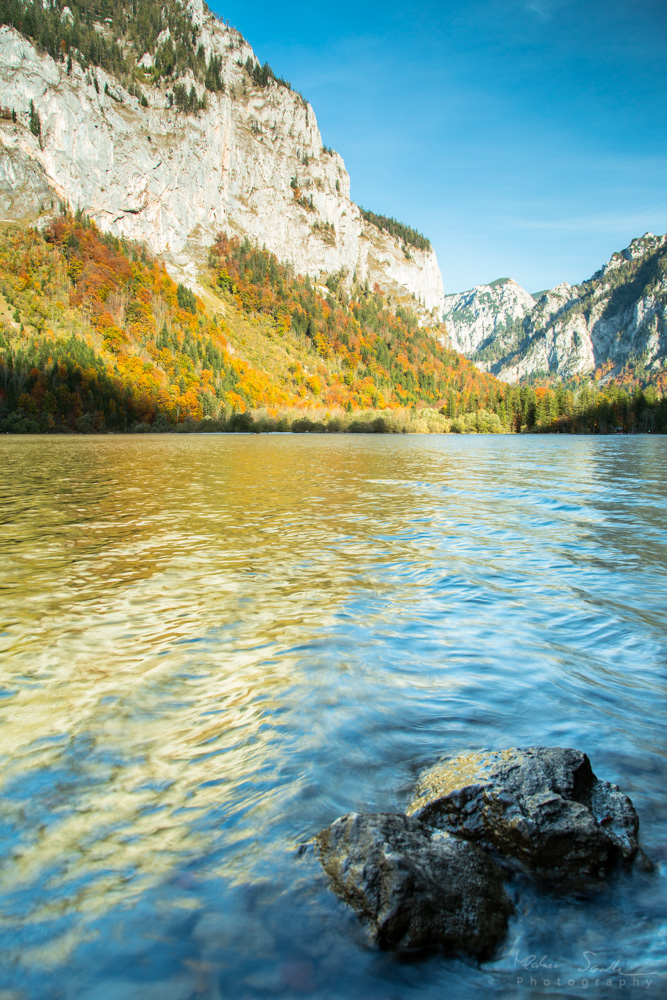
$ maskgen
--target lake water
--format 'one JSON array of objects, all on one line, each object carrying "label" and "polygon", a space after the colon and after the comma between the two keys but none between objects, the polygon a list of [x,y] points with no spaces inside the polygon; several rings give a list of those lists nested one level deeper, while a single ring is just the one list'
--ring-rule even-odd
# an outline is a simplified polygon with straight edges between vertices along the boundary
[{"label": "lake water", "polygon": [[[667,438],[294,436],[288,435],[65,438],[0,438],[0,754],[0,1000],[248,1000],[301,997],[383,1000],[667,995],[667,897],[665,863],[667,676]],[[598,776],[617,782],[632,798],[640,815],[642,844],[657,870],[620,875],[590,899],[550,896],[522,886],[506,943],[495,961],[480,965],[437,956],[418,961],[399,960],[370,946],[353,914],[333,897],[315,859],[296,847],[347,810],[403,810],[417,773],[440,757],[465,750],[535,744],[571,746],[587,751]]]}]

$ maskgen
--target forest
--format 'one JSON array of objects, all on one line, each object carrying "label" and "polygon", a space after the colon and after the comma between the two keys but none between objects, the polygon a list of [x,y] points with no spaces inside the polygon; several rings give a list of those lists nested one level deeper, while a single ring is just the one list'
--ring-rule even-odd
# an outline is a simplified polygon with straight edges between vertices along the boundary
[{"label": "forest", "polygon": [[[116,77],[140,100],[144,96],[137,82],[154,83],[161,79],[172,82],[188,70],[211,92],[224,90],[220,56],[213,56],[207,61],[204,48],[198,40],[198,30],[187,11],[175,0],[92,0],[70,0],[66,3],[44,4],[30,0],[0,0],[0,23],[14,27],[55,60],[66,63],[67,72],[71,73],[73,59],[86,71],[91,66],[98,66]],[[149,71],[139,70],[136,63],[145,52],[154,57],[154,64]],[[198,111],[205,105],[201,99],[197,107],[187,106],[176,94],[175,101],[182,111]],[[70,16],[60,15],[66,5]],[[162,31],[167,37],[158,42]]]},{"label": "forest", "polygon": [[405,249],[409,245],[421,250],[431,250],[431,244],[429,239],[413,228],[390,217],[378,214],[360,207],[361,214],[365,220],[371,223],[381,230],[385,231],[398,240],[402,242]]},{"label": "forest", "polygon": [[211,249],[206,271],[201,277],[202,298],[170,277],[164,266],[143,247],[101,232],[85,215],[64,212],[42,232],[5,224],[0,242],[0,430],[7,432],[90,432],[168,430],[260,430],[406,432],[664,432],[667,428],[667,399],[655,387],[616,383],[613,379],[582,379],[568,385],[507,385],[479,369],[448,347],[445,326],[420,327],[414,311],[393,302],[378,289],[343,272],[317,280],[297,274],[264,248],[222,234]]}]

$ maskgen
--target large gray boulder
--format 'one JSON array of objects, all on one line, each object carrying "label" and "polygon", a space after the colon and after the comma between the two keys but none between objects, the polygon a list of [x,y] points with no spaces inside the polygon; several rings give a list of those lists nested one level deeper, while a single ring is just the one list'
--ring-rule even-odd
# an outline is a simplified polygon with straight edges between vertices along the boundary
[{"label": "large gray boulder", "polygon": [[596,778],[587,755],[574,749],[532,747],[466,754],[435,766],[421,776],[407,812],[425,823],[472,841],[503,859],[513,859],[545,878],[562,880],[604,876],[617,862],[631,862],[638,850],[638,818],[630,799],[614,785]]},{"label": "large gray boulder", "polygon": [[504,875],[491,858],[472,844],[426,826],[417,819],[390,813],[363,814],[351,813],[337,820],[317,836],[320,859],[336,893],[366,920],[377,943],[382,947],[396,950],[437,949],[484,958],[490,956],[504,935],[512,906],[504,890]]}]

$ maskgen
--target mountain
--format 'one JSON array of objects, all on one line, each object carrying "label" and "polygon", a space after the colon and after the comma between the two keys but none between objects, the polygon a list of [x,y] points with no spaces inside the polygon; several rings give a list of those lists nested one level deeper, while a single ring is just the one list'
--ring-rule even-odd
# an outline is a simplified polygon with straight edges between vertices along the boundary
[{"label": "mountain", "polygon": [[514,283],[504,280],[454,296],[447,296],[444,318],[452,345],[480,366],[508,382],[553,376],[567,379],[577,375],[619,376],[631,372],[638,381],[662,384],[667,363],[667,237],[647,233],[616,254],[587,281],[572,287],[565,281],[535,300]]},{"label": "mountain", "polygon": [[471,432],[538,430],[584,432],[667,431],[667,396],[652,390],[632,392],[610,380],[595,389],[587,381],[577,388],[509,386],[443,345],[444,326],[424,327],[411,309],[393,307],[380,291],[354,280],[349,293],[339,273],[318,284],[247,239],[219,237],[199,275],[201,297],[171,279],[163,263],[140,244],[102,232],[82,213],[63,213],[39,230],[14,223],[0,225],[0,432],[89,432],[165,430],[233,430]]},{"label": "mountain", "polygon": [[[450,300],[456,343],[475,354],[476,364],[452,350],[439,314],[445,303],[436,258],[427,239],[410,227],[356,205],[349,198],[349,179],[340,156],[323,145],[312,109],[290,84],[258,61],[240,34],[211,15],[199,0],[40,0],[0,0],[0,355],[0,432],[88,432],[161,430],[438,431],[659,431],[667,429],[667,396],[632,390],[616,381],[560,387],[508,385],[480,366],[539,365],[540,335],[531,325],[538,315],[555,328],[578,294],[604,310],[594,285],[557,289],[536,301],[507,279]],[[661,246],[627,255],[600,278],[614,303],[643,294],[642,323],[654,307],[663,276]]]},{"label": "mountain", "polygon": [[200,0],[182,4],[175,0],[71,0],[69,5],[0,0],[0,215],[6,220],[46,221],[62,203],[85,212],[103,231],[141,242],[166,261],[173,274],[195,287],[199,270],[219,232],[251,238],[299,271],[317,278],[343,271],[347,279],[376,284],[399,305],[407,304],[425,314],[441,312],[444,292],[435,254],[424,236],[383,216],[364,213],[350,200],[350,181],[341,156],[323,144],[312,106],[266,65],[261,66],[250,46],[237,31],[211,14]]},{"label": "mountain", "polygon": [[466,355],[482,359],[485,351],[492,347],[500,357],[515,345],[515,331],[521,328],[521,323],[535,306],[535,299],[511,278],[497,279],[489,285],[477,285],[472,290],[461,293],[446,295],[443,315],[452,347]]}]

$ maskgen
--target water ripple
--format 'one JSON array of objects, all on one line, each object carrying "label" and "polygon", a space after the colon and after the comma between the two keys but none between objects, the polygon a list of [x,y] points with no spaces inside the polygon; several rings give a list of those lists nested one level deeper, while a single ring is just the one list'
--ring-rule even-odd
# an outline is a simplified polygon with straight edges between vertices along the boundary
[{"label": "water ripple", "polygon": [[366,948],[358,923],[334,900],[313,860],[295,858],[295,846],[345,810],[404,808],[417,772],[441,755],[471,748],[548,743],[582,747],[601,776],[623,785],[638,805],[647,853],[662,861],[667,758],[664,748],[667,640],[664,612],[667,478],[664,440],[579,438],[155,437],[0,439],[0,657],[0,886],[2,890],[0,995],[15,998],[245,998],[303,995],[334,998],[554,996],[542,983],[529,994],[517,981],[516,952],[551,954],[578,978],[583,951],[611,949],[625,967],[652,964],[658,983],[667,984],[664,874],[628,877],[592,901],[546,900],[526,889],[503,956],[481,968],[437,957],[414,967]]}]

